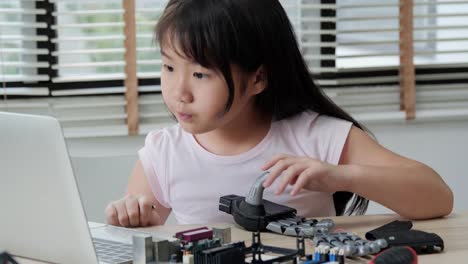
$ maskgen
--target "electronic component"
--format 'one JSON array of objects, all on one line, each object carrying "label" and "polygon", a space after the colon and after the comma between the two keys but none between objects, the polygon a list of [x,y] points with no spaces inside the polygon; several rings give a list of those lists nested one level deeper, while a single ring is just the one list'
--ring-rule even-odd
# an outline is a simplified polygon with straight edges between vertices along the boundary
[{"label": "electronic component", "polygon": [[313,255],[308,255],[306,256],[306,260],[303,262],[299,262],[302,264],[343,264],[345,263],[345,259],[344,252],[342,249],[334,248],[330,248],[327,246],[318,246],[320,247],[316,247]]},{"label": "electronic component", "polygon": [[202,228],[198,228],[179,232],[176,233],[175,236],[177,238],[184,241],[191,242],[197,241],[205,239],[212,239],[213,237],[213,231],[210,229],[206,227],[200,227]]},{"label": "electronic component", "polygon": [[194,258],[194,264],[200,264],[233,264],[244,263],[245,259],[245,252],[246,248],[244,242],[240,242],[236,243],[232,243],[217,247],[214,247],[196,252]]},{"label": "electronic component", "polygon": [[185,253],[184,251],[182,262],[184,264],[194,264],[194,258],[193,254],[190,254],[192,253],[186,251]]},{"label": "electronic component", "polygon": [[179,254],[180,250],[180,243],[178,240],[172,241],[165,240],[161,240],[153,238],[154,252],[154,254],[156,262],[166,262],[170,261],[171,255],[175,254]]},{"label": "electronic component", "polygon": [[217,263],[224,264],[254,263],[263,264],[281,263],[294,260],[298,257],[304,256],[305,252],[304,245],[304,239],[299,237],[296,240],[296,245],[297,249],[289,249],[265,245],[261,244],[260,233],[256,232],[252,234],[252,244],[250,247],[246,247],[244,241],[229,243],[221,245],[218,239],[214,240],[202,240],[191,244],[192,242],[186,243],[186,247],[184,249],[184,256],[186,255],[193,254],[194,264],[213,264]]},{"label": "electronic component", "polygon": [[136,234],[134,235],[133,236],[133,264],[145,264],[148,262],[154,261],[154,247],[151,235],[143,234]]},{"label": "electronic component", "polygon": [[226,244],[231,242],[231,228],[229,227],[225,227],[227,228],[212,228],[213,234],[213,238],[218,239],[219,239],[221,244]]}]

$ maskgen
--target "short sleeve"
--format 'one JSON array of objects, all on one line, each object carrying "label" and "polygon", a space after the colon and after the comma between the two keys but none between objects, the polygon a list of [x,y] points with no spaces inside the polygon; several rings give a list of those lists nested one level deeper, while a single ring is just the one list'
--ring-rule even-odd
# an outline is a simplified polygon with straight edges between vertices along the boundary
[{"label": "short sleeve", "polygon": [[350,121],[328,116],[322,115],[317,118],[316,124],[316,130],[320,135],[320,144],[321,156],[323,157],[323,161],[328,162],[326,163],[337,165],[339,162],[341,155],[352,125]]},{"label": "short sleeve", "polygon": [[161,205],[167,208],[170,208],[170,206],[167,199],[168,195],[167,180],[165,170],[165,155],[160,155],[164,150],[164,132],[160,130],[150,132],[146,137],[145,141],[145,145],[138,151],[140,161],[142,165],[149,184],[153,193],[155,197]]},{"label": "short sleeve", "polygon": [[298,146],[310,157],[315,158],[330,164],[338,164],[341,156],[342,151],[350,130],[352,123],[346,120],[341,119],[325,115],[318,115],[317,113],[310,111],[305,111],[289,121],[289,131],[293,134]]}]

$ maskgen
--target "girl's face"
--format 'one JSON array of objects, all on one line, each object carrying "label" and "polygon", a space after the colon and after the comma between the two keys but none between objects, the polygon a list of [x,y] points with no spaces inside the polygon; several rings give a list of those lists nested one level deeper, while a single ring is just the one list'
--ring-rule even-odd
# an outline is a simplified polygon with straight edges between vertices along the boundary
[{"label": "girl's face", "polygon": [[254,104],[249,104],[252,100],[255,94],[249,92],[249,87],[245,87],[247,91],[241,95],[241,87],[249,84],[248,77],[241,73],[236,65],[231,67],[235,89],[235,94],[233,103],[228,113],[225,113],[225,107],[228,99],[229,93],[226,81],[221,73],[214,70],[205,68],[194,62],[178,55],[172,45],[164,45],[161,49],[162,60],[161,83],[161,87],[163,98],[170,111],[174,114],[182,128],[186,131],[193,134],[199,134],[208,132],[222,127],[239,118],[241,113],[246,113],[245,109]]}]

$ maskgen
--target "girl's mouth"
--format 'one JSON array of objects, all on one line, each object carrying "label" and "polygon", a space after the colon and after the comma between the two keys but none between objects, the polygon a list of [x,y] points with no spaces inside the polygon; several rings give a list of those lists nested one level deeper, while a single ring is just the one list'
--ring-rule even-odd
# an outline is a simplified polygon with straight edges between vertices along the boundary
[{"label": "girl's mouth", "polygon": [[184,113],[179,113],[181,112],[177,113],[178,119],[182,121],[190,121],[192,119],[192,115]]}]

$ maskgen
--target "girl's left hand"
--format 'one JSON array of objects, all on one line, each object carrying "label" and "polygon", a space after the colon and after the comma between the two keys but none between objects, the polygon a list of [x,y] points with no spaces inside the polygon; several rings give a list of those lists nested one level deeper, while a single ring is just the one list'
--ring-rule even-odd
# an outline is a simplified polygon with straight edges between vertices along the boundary
[{"label": "girl's left hand", "polygon": [[278,187],[275,192],[276,194],[280,194],[284,191],[288,184],[294,186],[290,194],[295,195],[303,188],[313,191],[327,192],[332,193],[345,190],[347,185],[345,177],[338,172],[338,166],[325,163],[321,161],[307,157],[297,157],[283,154],[276,156],[265,164],[262,168],[264,170],[269,170],[269,175],[265,180],[263,184],[264,187],[268,187],[282,174]]}]

